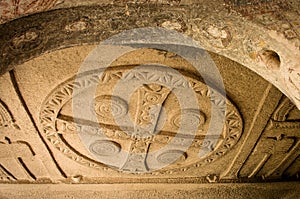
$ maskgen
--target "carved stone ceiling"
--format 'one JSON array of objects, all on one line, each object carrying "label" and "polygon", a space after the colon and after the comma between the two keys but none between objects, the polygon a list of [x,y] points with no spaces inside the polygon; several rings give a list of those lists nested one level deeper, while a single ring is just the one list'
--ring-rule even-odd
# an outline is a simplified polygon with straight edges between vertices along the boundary
[{"label": "carved stone ceiling", "polygon": [[[244,65],[257,73],[277,87],[300,108],[299,75],[299,17],[299,2],[275,0],[267,1],[262,0],[250,1],[220,0],[195,2],[191,1],[149,1],[145,2],[141,1],[85,1],[80,3],[76,1],[44,1],[15,0],[11,1],[1,1],[2,22],[31,13],[51,9],[62,8],[51,12],[47,12],[11,22],[2,26],[3,33],[1,41],[3,50],[10,54],[10,50],[5,48],[5,41],[13,41],[11,48],[16,49],[20,48],[21,40],[30,40],[30,31],[43,32],[43,37],[48,38],[43,49],[34,49],[29,53],[22,53],[21,57],[15,52],[13,58],[3,52],[2,74],[16,64],[35,56],[41,52],[49,51],[59,48],[76,45],[76,43],[91,43],[98,42],[120,31],[141,27],[157,26],[176,30],[190,36],[201,44],[203,48],[223,55]],[[94,5],[94,8],[82,7],[75,9],[61,9],[80,5]],[[67,30],[70,34],[64,33],[68,38],[56,35]],[[68,30],[69,26],[74,28]],[[77,34],[78,31],[84,34]],[[100,31],[104,29],[108,31]]]},{"label": "carved stone ceiling", "polygon": [[[77,71],[88,55],[97,46],[79,46],[56,51],[40,56],[21,65],[9,73],[4,74],[1,78],[1,122],[2,156],[1,169],[2,182],[78,182],[82,183],[133,182],[166,182],[171,178],[176,182],[204,182],[251,181],[287,179],[297,179],[299,170],[299,144],[298,140],[299,124],[299,110],[273,86],[251,71],[235,62],[213,53],[209,54],[216,65],[223,79],[227,97],[218,99],[218,91],[204,82],[189,62],[174,53],[152,49],[141,49],[124,54],[111,63],[109,68],[102,72],[101,64],[97,70],[81,72],[76,78]],[[223,103],[227,106],[219,135],[215,124],[211,128],[212,122],[219,122],[214,117],[213,107]],[[194,91],[200,111],[189,104],[184,105],[189,87]],[[140,80],[144,83],[135,89],[127,99],[123,91],[129,90],[133,83]],[[126,123],[126,117],[130,117],[134,124]],[[121,86],[121,91],[116,90],[119,85],[125,85],[127,90]],[[94,92],[89,103],[88,98],[90,92]],[[194,136],[192,126],[198,126]],[[89,118],[94,113],[96,120]],[[152,79],[157,83],[146,83]],[[176,71],[183,75],[184,79],[179,75]],[[198,155],[202,150],[203,156]],[[165,67],[172,67],[171,71]]]},{"label": "carved stone ceiling", "polygon": [[299,2],[274,0],[220,0],[195,2],[191,0],[181,1],[89,1],[79,2],[71,0],[33,1],[0,1],[1,15],[0,35],[0,184],[10,184],[77,183],[81,184],[154,183],[209,183],[299,181],[300,169],[300,67],[300,39]]}]

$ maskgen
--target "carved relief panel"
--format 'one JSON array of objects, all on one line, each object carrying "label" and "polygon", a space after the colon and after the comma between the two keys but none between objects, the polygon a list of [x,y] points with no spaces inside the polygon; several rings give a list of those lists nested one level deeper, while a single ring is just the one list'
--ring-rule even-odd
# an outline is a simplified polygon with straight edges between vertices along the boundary
[{"label": "carved relief panel", "polygon": [[[227,96],[222,95],[217,87],[212,82],[208,86],[202,77],[196,73],[193,67],[181,57],[173,53],[152,49],[145,49],[137,50],[119,57],[104,70],[99,61],[97,69],[84,71],[76,74],[80,65],[94,46],[81,46],[57,51],[37,58],[16,69],[15,78],[19,85],[24,98],[41,134],[61,171],[65,174],[65,178],[60,181],[76,183],[137,182],[166,182],[172,179],[176,182],[218,182],[223,180],[221,174],[224,170],[229,169],[236,156],[243,157],[243,147],[251,147],[256,141],[269,118],[259,117],[261,109],[256,111],[256,107],[271,107],[261,112],[267,115],[273,112],[276,104],[281,96],[280,92],[256,75],[236,63],[211,54],[222,75],[227,94]],[[253,98],[253,93],[266,97],[262,98]],[[216,121],[223,118],[222,126],[218,126]],[[253,82],[259,83],[262,87],[252,87]],[[245,73],[250,76],[252,80],[245,81]],[[213,118],[212,111],[215,106],[217,110]],[[236,74],[241,74],[240,79],[234,78]],[[229,180],[238,180],[235,175]],[[253,139],[247,140],[249,136],[255,135]],[[47,63],[47,69],[40,63]],[[257,124],[253,131],[252,123]],[[33,92],[40,92],[37,97]]]},{"label": "carved relief panel", "polygon": [[[203,164],[207,164],[224,155],[240,138],[243,126],[241,117],[237,109],[228,99],[224,101],[211,101],[212,96],[216,94],[200,81],[185,76],[187,82],[160,66],[148,66],[148,68],[141,68],[133,73],[120,68],[116,68],[103,72],[104,78],[100,79],[98,87],[100,88],[94,99],[94,103],[87,107],[81,106],[84,102],[79,100],[73,107],[87,111],[91,111],[90,115],[95,114],[100,124],[96,124],[85,117],[86,113],[78,116],[82,118],[72,118],[72,95],[74,87],[80,88],[83,92],[81,98],[85,101],[84,92],[97,83],[103,74],[93,75],[98,72],[84,74],[74,82],[74,78],[68,80],[53,90],[43,104],[40,117],[44,132],[44,136],[58,149],[68,157],[86,166],[97,168],[101,168],[103,162],[95,163],[98,159],[103,160],[110,166],[122,171],[143,172],[154,170],[162,164],[177,162],[168,169],[187,169],[191,167],[199,167]],[[208,130],[211,117],[210,109],[211,103],[226,103],[227,107],[224,126],[221,135],[216,134],[206,135]],[[197,97],[201,111],[187,108],[180,111],[180,105],[178,100],[171,90],[162,85],[172,85],[174,90],[178,89],[182,92],[189,87],[196,90]],[[145,83],[133,93],[129,101],[122,99],[122,95],[112,95],[108,91],[120,80],[124,84],[142,78]],[[72,134],[76,137],[77,133],[82,137],[82,141],[88,140],[88,149],[90,154],[74,150]],[[125,126],[118,125],[115,120],[123,120],[127,114],[133,122],[133,126],[123,122]],[[157,79],[157,84],[147,84],[147,78]],[[187,151],[182,150],[182,146],[189,142],[191,146]],[[203,157],[199,158],[200,148],[208,153]],[[194,139],[191,130],[199,125]],[[161,150],[165,145],[172,145],[172,149]],[[123,157],[124,154],[120,153],[121,149],[128,151],[127,157]],[[153,157],[149,156],[153,151],[161,151]],[[176,134],[179,128],[183,129],[183,134]],[[187,121],[179,120],[184,116]],[[181,128],[181,122],[186,122]]]},{"label": "carved relief panel", "polygon": [[299,164],[300,146],[299,138],[300,134],[300,112],[290,100],[284,97],[269,122],[259,141],[245,163],[239,174],[240,177],[246,177],[251,178],[253,177],[266,179],[291,178],[298,179],[300,170]]},{"label": "carved relief panel", "polygon": [[[255,0],[225,0],[225,5],[236,10],[257,24],[263,25],[259,31],[251,24],[238,26],[248,21],[239,20],[237,13],[226,13],[225,8],[213,16],[207,16],[220,6],[184,5],[160,5],[156,8],[147,5],[137,4],[126,5],[124,15],[122,6],[113,5],[64,9],[23,18],[1,26],[2,35],[1,66],[2,73],[27,60],[32,59],[10,72],[11,86],[1,85],[0,110],[0,182],[32,182],[44,178],[49,180],[58,179],[63,182],[108,182],[103,179],[136,182],[163,181],[167,182],[174,177],[176,182],[197,182],[202,181],[215,182],[224,180],[299,178],[299,111],[285,98],[270,119],[281,93],[270,84],[242,66],[223,57],[214,55],[225,85],[226,94],[222,93],[216,82],[205,81],[186,60],[173,53],[152,49],[145,49],[119,58],[105,71],[99,63],[99,68],[78,73],[80,65],[94,46],[84,46],[58,50],[66,47],[97,42],[105,39],[118,32],[135,27],[158,26],[183,32],[202,42],[206,48],[225,55],[246,64],[251,60],[256,62],[247,65],[264,77],[273,77],[264,74],[272,73],[285,66],[286,74],[284,80],[288,87],[278,87],[293,91],[292,97],[299,101],[299,70],[291,64],[284,63],[286,48],[277,48],[283,43],[265,34],[265,29],[275,30],[291,41],[297,37],[297,12],[277,12],[284,8],[289,9],[289,4],[284,4],[282,0]],[[23,14],[40,4],[42,9],[52,7],[57,1],[53,0],[48,3],[37,1],[31,5],[17,3],[1,17],[10,18],[14,8],[20,8]],[[18,103],[9,101],[12,94],[5,95],[6,87],[15,88],[14,97],[19,99]],[[217,129],[214,118],[223,122]],[[256,61],[262,62],[267,70],[263,69]],[[217,109],[214,116],[212,110],[216,107],[224,107]],[[28,23],[28,27],[22,27],[23,23]],[[197,103],[192,103],[193,95]],[[14,115],[20,118],[17,122]],[[58,15],[58,20],[52,20]],[[15,107],[12,112],[9,107]],[[210,77],[215,75],[206,73]],[[272,82],[276,85],[277,79]]]},{"label": "carved relief panel", "polygon": [[0,176],[1,181],[13,181],[18,180],[20,181],[25,180],[34,181],[40,177],[49,178],[48,172],[41,160],[37,157],[30,144],[24,141],[17,141],[13,142],[7,137],[5,137],[5,141],[0,143],[1,150],[0,159],[0,164],[1,178]]},{"label": "carved relief panel", "polygon": [[17,93],[18,89],[17,85],[13,83],[9,74],[6,74],[0,77],[1,84],[0,85],[0,162],[0,183],[35,183],[39,182],[42,183],[55,181],[64,177],[56,169],[55,160],[51,159],[51,153],[45,145],[34,127],[34,123],[30,119],[25,109],[26,109],[20,101],[23,97]]}]

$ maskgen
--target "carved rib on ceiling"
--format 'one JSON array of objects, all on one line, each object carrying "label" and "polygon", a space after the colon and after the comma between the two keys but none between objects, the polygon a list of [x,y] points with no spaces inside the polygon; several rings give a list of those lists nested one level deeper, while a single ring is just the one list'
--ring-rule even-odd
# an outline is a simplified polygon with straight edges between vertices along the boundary
[{"label": "carved rib on ceiling", "polygon": [[[228,13],[225,6],[219,6],[214,2],[206,1],[200,4],[167,5],[163,4],[131,4],[113,4],[60,9],[31,15],[0,25],[0,31],[1,51],[0,70],[2,74],[19,64],[47,52],[76,45],[93,44],[103,41],[113,35],[129,29],[145,27],[162,27],[176,30],[190,36],[200,43],[203,48],[223,55],[244,65],[259,74],[278,88],[300,108],[299,69],[300,52],[299,47],[299,36],[290,37],[288,33],[298,31],[297,27],[283,25],[289,22],[295,25],[300,15],[294,12],[295,8],[281,12],[286,22],[282,24],[272,23],[272,29],[277,31],[270,31],[265,23],[271,22],[271,18],[264,17],[264,23],[248,20],[236,14]],[[281,27],[286,27],[283,31]],[[290,18],[291,14],[295,17]]]}]

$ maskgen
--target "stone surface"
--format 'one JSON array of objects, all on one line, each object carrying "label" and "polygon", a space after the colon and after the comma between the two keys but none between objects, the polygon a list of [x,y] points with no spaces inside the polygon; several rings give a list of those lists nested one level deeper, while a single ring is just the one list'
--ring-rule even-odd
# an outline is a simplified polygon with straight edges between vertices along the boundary
[{"label": "stone surface", "polygon": [[54,181],[61,178],[61,175],[57,169],[57,165],[53,161],[53,157],[43,139],[37,129],[26,109],[23,105],[23,101],[19,98],[18,91],[17,93],[9,74],[1,75],[1,110],[0,114],[1,118],[0,123],[0,135],[1,139],[0,144],[1,144],[0,178],[2,183],[11,182],[21,182],[25,183],[30,182],[51,182],[50,178]]},{"label": "stone surface", "polygon": [[192,184],[114,184],[94,185],[96,184],[80,185],[15,185],[15,190],[12,190],[9,185],[2,185],[0,188],[0,197],[4,199],[9,198],[30,198],[34,199],[45,198],[56,198],[60,199],[69,198],[108,198],[106,199],[115,198],[183,198],[210,198],[214,199],[223,198],[236,198],[240,199],[247,198],[256,198],[260,199],[269,198],[277,198],[290,199],[297,198],[299,194],[299,184],[295,182],[293,183],[262,183],[256,184],[252,183],[246,184],[242,183],[238,184]]},{"label": "stone surface", "polygon": [[[19,1],[0,1],[0,4],[0,95],[0,197],[6,198],[17,197],[46,197],[50,194],[54,197],[119,197],[138,198],[142,197],[213,198],[225,197],[244,198],[295,198],[297,194],[300,169],[300,119],[299,30],[299,2],[275,0],[217,0],[196,2],[192,0],[180,1],[96,1],[92,0],[80,2],[71,0],[59,1]],[[66,184],[78,184],[75,190]],[[40,185],[46,183],[53,185]]]},{"label": "stone surface", "polygon": [[7,21],[12,20],[21,16],[22,16],[42,11],[47,10],[51,8],[59,2],[58,0],[46,0],[48,1],[42,0],[16,0],[18,1],[12,0],[2,0],[0,3],[0,23],[3,23]]},{"label": "stone surface", "polygon": [[[19,64],[42,53],[65,47],[79,45],[75,43],[92,43],[99,42],[119,32],[135,28],[150,27],[163,27],[176,30],[190,36],[201,44],[204,49],[218,53],[238,62],[256,72],[277,87],[299,107],[300,103],[299,88],[299,39],[297,33],[299,15],[297,11],[299,6],[296,0],[282,5],[279,1],[257,2],[256,4],[240,3],[234,4],[221,0],[197,2],[189,1],[179,4],[174,4],[167,1],[145,3],[139,2],[113,2],[101,1],[96,6],[94,1],[82,3],[82,5],[92,4],[94,7],[85,7],[67,8],[71,6],[81,5],[81,3],[68,3],[60,9],[35,15],[7,23],[0,27],[2,34],[1,40],[2,48],[1,69],[2,73],[12,68],[15,64]],[[238,13],[239,9],[244,7],[254,10],[261,4],[266,5],[270,10],[264,11],[265,7],[261,6],[261,13],[251,13],[249,18]],[[260,53],[265,51],[273,51],[278,59],[269,58],[263,59]],[[270,67],[268,63],[276,63],[274,67]]]},{"label": "stone surface", "polygon": [[[114,182],[165,182],[171,179],[175,182],[214,182],[276,180],[283,178],[292,179],[298,179],[297,159],[298,151],[297,133],[298,129],[298,112],[294,105],[290,104],[288,110],[283,112],[276,108],[282,95],[278,90],[261,78],[241,65],[212,53],[210,54],[222,76],[227,95],[226,103],[227,107],[224,127],[220,137],[212,134],[204,141],[211,120],[211,95],[208,91],[208,87],[202,80],[193,76],[196,72],[188,62],[173,53],[157,50],[146,49],[136,50],[123,55],[111,63],[111,67],[99,78],[100,73],[86,71],[74,82],[74,76],[88,54],[93,50],[96,46],[80,46],[57,51],[38,57],[19,66],[9,74],[14,88],[24,102],[40,135],[40,142],[44,140],[52,157],[53,164],[57,166],[56,172],[60,174],[59,181],[64,182],[84,183],[95,182],[99,183]],[[151,84],[147,85],[143,78],[144,86],[138,87],[127,101],[120,92],[113,93],[113,89],[123,76],[126,80],[123,84],[129,87],[132,77],[140,78],[139,74],[147,73],[152,79],[165,70],[163,65],[171,67],[182,72],[196,94],[201,110],[200,114],[188,108],[180,113],[178,97],[170,92],[168,88],[161,85],[168,85],[159,80],[160,85]],[[264,137],[273,142],[269,134],[275,132],[277,128],[269,127],[264,131],[266,125],[271,125],[275,122],[292,126],[278,129],[283,140],[287,138],[287,143],[283,142],[283,147],[290,147],[291,151],[269,152],[264,149],[255,149],[256,143],[264,145]],[[87,107],[83,106],[84,101],[79,101],[72,105],[74,85],[82,90],[81,98],[84,100],[93,84],[96,84],[95,104],[89,102]],[[189,122],[199,121],[199,127],[189,149],[182,149],[184,143],[189,141]],[[72,106],[95,113],[97,119],[97,123],[87,116],[81,114],[73,119],[74,110]],[[177,117],[187,115],[188,121],[183,127],[182,138],[173,140],[181,123]],[[125,123],[123,127],[115,120],[120,117],[122,121],[125,115],[129,115],[138,127]],[[181,88],[187,89],[189,85],[182,82],[173,88],[173,92]],[[164,107],[164,117],[160,110],[147,111],[153,106]],[[145,65],[134,73],[126,73],[139,64]],[[293,121],[285,121],[290,109],[294,112],[292,116]],[[270,118],[274,111],[280,113],[280,119],[274,119]],[[200,149],[208,150],[204,157],[199,158]],[[15,119],[8,117],[7,121],[13,128]],[[120,154],[121,149],[130,152],[130,156]],[[249,156],[255,160],[242,166]],[[161,150],[165,145],[172,145],[169,150]],[[175,78],[175,73],[171,71],[168,76]],[[55,182],[55,178],[49,175],[48,180]],[[153,156],[147,155],[158,150],[160,151]],[[282,103],[291,103],[288,99],[284,99]],[[157,131],[157,124],[161,125],[161,131]],[[33,140],[29,143],[33,146],[37,143]],[[275,159],[266,160],[266,155]],[[285,107],[288,105],[282,104],[278,107]],[[4,135],[2,140],[8,142]],[[93,81],[96,77],[101,81]],[[252,87],[256,83],[260,87]],[[274,135],[274,143],[278,136]],[[4,85],[3,92],[8,88]],[[19,140],[25,139],[20,135]],[[267,135],[261,137],[262,132]],[[12,169],[7,166],[6,171]],[[23,129],[20,122],[19,128]],[[216,140],[216,145],[211,144]],[[10,77],[7,73],[4,77]],[[164,168],[164,164],[170,165]]]}]

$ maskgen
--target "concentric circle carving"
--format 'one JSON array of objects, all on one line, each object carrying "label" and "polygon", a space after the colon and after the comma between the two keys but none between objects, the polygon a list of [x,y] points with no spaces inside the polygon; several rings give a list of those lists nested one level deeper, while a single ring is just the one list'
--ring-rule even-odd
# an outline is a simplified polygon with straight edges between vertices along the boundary
[{"label": "concentric circle carving", "polygon": [[158,155],[157,160],[159,162],[165,164],[171,164],[176,162],[177,163],[182,162],[187,158],[187,154],[183,151],[177,150],[168,150],[170,151],[166,151]]},{"label": "concentric circle carving", "polygon": [[93,154],[103,156],[111,156],[115,155],[120,152],[121,148],[120,144],[117,143],[113,141],[103,140],[97,140],[90,145],[89,149]]},{"label": "concentric circle carving", "polygon": [[128,108],[127,109],[127,104],[124,100],[119,97],[107,95],[103,95],[105,96],[99,96],[96,98],[95,99],[95,111],[97,115],[104,118],[107,117],[114,118],[118,118],[123,116],[127,114]]},{"label": "concentric circle carving", "polygon": [[175,126],[179,128],[180,126],[181,128],[181,118],[183,118],[187,120],[182,122],[186,124],[189,124],[182,127],[183,128],[189,130],[187,129],[192,129],[194,126],[199,124],[202,125],[205,123],[205,117],[204,113],[200,112],[196,110],[190,109],[184,109],[186,110],[182,110],[182,112],[179,112],[175,114],[172,118],[172,122],[174,125]]}]

